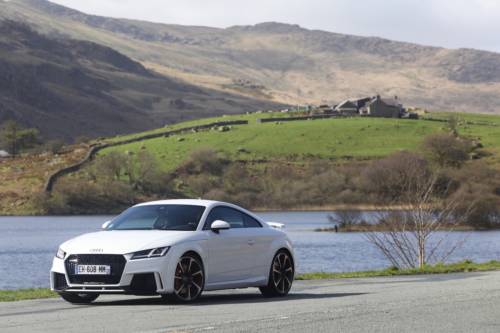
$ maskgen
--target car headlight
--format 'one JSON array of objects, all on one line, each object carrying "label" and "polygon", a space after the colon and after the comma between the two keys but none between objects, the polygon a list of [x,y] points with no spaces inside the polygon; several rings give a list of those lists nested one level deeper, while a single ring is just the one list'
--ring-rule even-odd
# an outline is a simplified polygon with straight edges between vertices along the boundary
[{"label": "car headlight", "polygon": [[159,247],[161,248],[157,248],[135,252],[131,258],[131,260],[140,259],[150,258],[161,257],[166,255],[170,247]]},{"label": "car headlight", "polygon": [[63,259],[64,260],[66,254],[60,247],[57,253],[56,252],[56,257],[60,259]]}]

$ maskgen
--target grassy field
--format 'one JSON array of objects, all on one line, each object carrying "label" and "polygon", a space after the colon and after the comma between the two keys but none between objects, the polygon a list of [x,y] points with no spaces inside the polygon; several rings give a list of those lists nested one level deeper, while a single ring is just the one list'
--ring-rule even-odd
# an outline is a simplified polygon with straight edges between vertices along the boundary
[{"label": "grassy field", "polygon": [[[232,130],[225,132],[210,130],[176,135],[166,138],[158,138],[105,149],[100,154],[105,154],[111,150],[116,150],[122,153],[127,150],[138,152],[143,143],[147,150],[158,156],[162,161],[161,170],[171,170],[178,166],[187,156],[190,151],[198,147],[209,146],[219,150],[221,157],[233,160],[250,160],[254,159],[279,160],[290,162],[305,162],[311,156],[341,161],[353,160],[372,160],[403,149],[416,152],[421,141],[429,134],[446,132],[443,128],[445,124],[437,122],[401,119],[365,118],[330,119],[320,119],[304,121],[283,121],[281,125],[270,122],[259,124],[255,122],[257,118],[277,117],[287,115],[282,113],[263,113],[228,117],[212,118],[179,124],[139,134],[143,135],[220,121],[241,120],[249,120],[249,125],[232,126]],[[480,141],[492,156],[500,153],[496,150],[500,145],[500,130],[496,127],[468,125],[466,129],[459,129],[459,134],[475,138],[480,137]],[[112,141],[125,140],[135,136],[129,136],[107,140]],[[243,148],[247,152],[238,152],[238,148]],[[500,116],[496,116],[496,119],[500,124]],[[495,119],[488,116],[492,123]],[[185,141],[177,141],[182,137]]]},{"label": "grassy field", "polygon": [[[426,266],[422,268],[399,270],[395,267],[391,267],[385,270],[377,270],[358,272],[334,273],[327,273],[323,272],[300,274],[296,276],[295,280],[305,280],[328,279],[344,278],[365,277],[403,275],[436,274],[441,274],[463,272],[494,270],[500,269],[500,261],[492,261],[485,263],[475,263],[469,260],[464,261],[452,264],[438,264],[434,266]],[[34,288],[19,290],[0,290],[0,302],[28,300],[31,299],[39,299],[59,297],[57,293],[51,292],[49,288],[41,288],[35,289]]]}]

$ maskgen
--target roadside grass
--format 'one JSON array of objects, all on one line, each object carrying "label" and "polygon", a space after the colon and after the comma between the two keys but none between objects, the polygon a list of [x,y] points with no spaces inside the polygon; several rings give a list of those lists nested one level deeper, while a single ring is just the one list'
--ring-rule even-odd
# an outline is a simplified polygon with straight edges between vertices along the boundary
[{"label": "roadside grass", "polygon": [[36,289],[32,288],[27,289],[15,290],[0,290],[0,302],[17,301],[34,299],[38,299],[55,298],[60,296],[56,293],[51,291],[50,288],[38,288]]},{"label": "roadside grass", "polygon": [[483,271],[500,269],[500,261],[493,260],[485,263],[475,263],[470,260],[464,260],[457,263],[447,264],[437,264],[433,266],[427,265],[421,268],[405,269],[399,269],[394,266],[392,266],[384,270],[375,270],[356,272],[330,273],[322,272],[300,274],[295,277],[296,280],[306,280],[329,279],[346,278],[369,277],[382,276],[405,275],[443,274],[461,272]]}]

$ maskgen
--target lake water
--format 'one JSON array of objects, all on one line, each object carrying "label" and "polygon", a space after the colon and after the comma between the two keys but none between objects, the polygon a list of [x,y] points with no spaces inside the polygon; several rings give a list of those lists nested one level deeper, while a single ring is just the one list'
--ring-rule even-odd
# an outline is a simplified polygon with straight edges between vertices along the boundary
[{"label": "lake water", "polygon": [[[0,289],[18,289],[32,287],[49,286],[49,273],[53,258],[60,244],[69,239],[85,233],[99,231],[103,223],[114,218],[113,216],[44,216],[42,217],[0,217]],[[331,272],[361,271],[371,269],[384,269],[391,265],[371,243],[363,239],[361,233],[313,232],[316,227],[331,227],[327,218],[328,212],[320,211],[294,211],[292,212],[255,212],[266,221],[286,223],[286,232],[290,235],[294,246],[299,273],[320,271]],[[500,230],[493,231],[474,232],[465,245],[453,254],[448,261],[453,262],[464,259],[471,259],[477,262],[485,262],[493,259],[500,260]],[[463,232],[452,232],[451,237],[459,237]]]}]

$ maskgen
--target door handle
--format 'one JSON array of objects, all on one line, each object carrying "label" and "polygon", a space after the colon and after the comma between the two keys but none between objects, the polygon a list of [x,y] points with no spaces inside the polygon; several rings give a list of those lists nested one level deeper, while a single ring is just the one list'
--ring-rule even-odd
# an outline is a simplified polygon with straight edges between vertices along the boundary
[{"label": "door handle", "polygon": [[250,246],[251,245],[255,244],[255,241],[254,240],[250,240],[247,242]]}]

